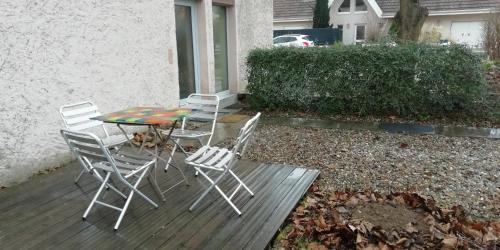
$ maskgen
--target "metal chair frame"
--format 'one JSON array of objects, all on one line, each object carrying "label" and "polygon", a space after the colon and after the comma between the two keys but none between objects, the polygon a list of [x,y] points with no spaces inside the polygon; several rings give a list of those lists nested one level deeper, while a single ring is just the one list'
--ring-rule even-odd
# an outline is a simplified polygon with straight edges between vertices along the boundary
[{"label": "metal chair frame", "polygon": [[[77,103],[65,105],[60,107],[60,115],[63,121],[65,128],[72,131],[84,131],[92,129],[99,129],[105,134],[104,143],[106,147],[111,148],[116,147],[128,141],[128,136],[123,137],[120,135],[114,136],[110,135],[102,121],[94,120],[90,119],[101,115],[96,105],[91,100]],[[88,159],[78,159],[82,167],[82,171],[77,176],[73,182],[77,183],[83,174],[86,173],[94,174],[89,164]]]},{"label": "metal chair frame", "polygon": [[[171,152],[164,171],[167,171],[178,147],[187,158],[190,154],[181,146],[181,140],[195,140],[202,146],[206,145],[209,146],[213,136],[215,129],[217,119],[220,100],[217,95],[203,94],[190,94],[181,107],[187,108],[192,110],[192,113],[187,117],[183,118],[181,127],[180,129],[176,129],[170,134],[170,138],[173,140],[174,146]],[[186,121],[193,120],[211,121],[212,123],[210,131],[186,130]],[[203,143],[202,139],[208,137],[207,143]]]},{"label": "metal chair frame", "polygon": [[[148,158],[143,155],[135,155],[131,153],[119,152],[112,154],[109,149],[105,146],[100,138],[89,132],[79,132],[63,129],[61,133],[66,142],[72,151],[82,159],[86,159],[92,170],[97,174],[97,169],[104,171],[105,175],[99,188],[82,217],[85,220],[95,204],[101,205],[121,212],[114,226],[114,230],[117,230],[124,216],[135,193],[156,208],[158,208],[157,204],[138,189],[140,183],[145,176],[150,176],[151,167],[156,163],[156,156]],[[105,187],[110,187],[122,197],[125,199],[125,204],[120,208],[105,202],[98,200]],[[112,173],[116,176],[119,182],[125,185],[126,188],[130,190],[130,194],[126,195],[119,191],[110,183]],[[136,178],[135,182],[128,179]]]},{"label": "metal chair frame", "polygon": [[[248,143],[256,128],[261,114],[259,113],[252,118],[241,128],[235,144],[231,150],[223,148],[204,146],[190,156],[185,161],[187,164],[192,166],[211,184],[191,206],[189,209],[191,212],[208,193],[215,188],[224,199],[234,209],[237,214],[241,216],[242,213],[231,200],[242,186],[253,198],[254,194],[247,186],[232,170],[237,161],[244,153],[247,147]],[[231,176],[238,182],[238,186],[236,188],[229,196],[224,193],[218,185],[223,178],[228,175]],[[220,173],[214,180],[208,176],[208,172],[213,170]],[[204,172],[205,169],[209,171]]]}]

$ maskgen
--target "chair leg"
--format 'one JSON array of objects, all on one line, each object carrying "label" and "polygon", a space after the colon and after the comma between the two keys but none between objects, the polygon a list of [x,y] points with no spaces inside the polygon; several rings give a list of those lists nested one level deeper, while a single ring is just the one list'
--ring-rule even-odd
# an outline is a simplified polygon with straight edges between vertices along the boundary
[{"label": "chair leg", "polygon": [[221,174],[215,181],[213,181],[202,171],[197,167],[195,167],[195,170],[199,172],[211,183],[210,187],[206,189],[196,201],[190,206],[189,211],[192,211],[198,204],[216,185],[222,178],[225,175]]},{"label": "chair leg", "polygon": [[222,173],[215,181],[211,181],[213,180],[209,178],[210,177],[204,173],[206,172],[200,171],[202,170],[196,167],[195,168],[196,170],[200,172],[202,176],[206,178],[211,184],[211,186],[205,190],[201,196],[193,203],[189,209],[189,211],[190,211],[194,210],[195,206],[197,206],[200,201],[214,188],[218,191],[221,196],[226,200],[239,216],[241,216],[241,212],[226,194],[219,188],[217,184],[220,182],[225,175],[225,173]]},{"label": "chair leg", "polygon": [[76,185],[79,181],[79,180],[84,173],[89,171],[86,171],[88,170],[82,169],[75,179],[74,182]]},{"label": "chair leg", "polygon": [[153,205],[156,208],[160,207],[153,201],[140,191],[137,188],[145,175],[148,171],[149,170],[145,169],[138,178],[135,184],[133,185],[126,181],[124,181],[124,185],[125,183],[130,189],[136,193],[146,201]]},{"label": "chair leg", "polygon": [[254,196],[254,194],[242,180],[235,174],[234,173],[232,170],[229,170],[230,174],[247,190],[252,197]]},{"label": "chair leg", "polygon": [[214,181],[213,182],[211,178],[198,168],[194,168],[201,173],[201,175],[205,177],[211,184],[211,186],[205,190],[201,196],[193,203],[189,209],[189,211],[192,211],[205,196],[209,194],[210,191],[214,188],[218,191],[221,196],[226,200],[239,216],[241,216],[241,212],[226,194],[219,188],[217,184],[220,182],[225,175],[225,173],[223,173]]},{"label": "chair leg", "polygon": [[121,222],[132,199],[134,192],[134,190],[132,190],[128,196],[128,197],[121,211],[117,221],[114,227],[115,232],[116,231],[121,223]]},{"label": "chair leg", "polygon": [[83,216],[84,221],[85,220],[95,203],[98,198],[103,190],[107,185],[107,183],[110,177],[111,173],[112,172],[107,172],[105,177],[95,196],[93,198],[91,202],[85,212]]},{"label": "chair leg", "polygon": [[216,185],[215,186],[216,190],[220,193],[222,197],[226,200],[239,216],[241,216],[242,213],[241,212],[231,200],[231,199],[227,197],[225,193]]},{"label": "chair leg", "polygon": [[[202,138],[198,138],[198,141],[201,146],[203,146],[204,145],[201,139]],[[198,172],[197,170],[195,173],[195,177],[197,177],[199,173]]]},{"label": "chair leg", "polygon": [[[125,195],[115,187],[111,184],[112,183],[112,179],[109,179],[108,181],[109,183],[106,183],[106,190],[107,190],[111,189],[123,198],[127,198],[127,196]],[[102,182],[104,182],[104,179],[98,171],[94,168],[92,168],[91,174],[97,179]]]},{"label": "chair leg", "polygon": [[171,163],[174,156],[175,152],[177,148],[178,142],[181,140],[179,139],[176,140],[177,143],[174,143],[174,146],[170,154],[170,157],[167,162],[165,168],[165,172],[167,171],[169,166]]},{"label": "chair leg", "polygon": [[75,179],[74,182],[76,184],[78,183],[82,175],[87,172],[88,173],[92,174],[92,170],[91,172],[92,167],[91,163],[85,158],[78,156],[77,159],[79,162],[82,168],[81,172],[78,175]]},{"label": "chair leg", "polygon": [[131,190],[124,205],[121,210],[120,214],[116,223],[115,222],[114,230],[116,231],[121,223],[131,201],[133,197],[134,193],[136,193],[148,202],[152,204],[155,208],[158,208],[158,205],[137,189],[146,173],[148,172],[148,169],[145,169],[140,176],[139,176],[134,185],[129,184],[131,183],[126,182],[127,186],[129,186]]}]

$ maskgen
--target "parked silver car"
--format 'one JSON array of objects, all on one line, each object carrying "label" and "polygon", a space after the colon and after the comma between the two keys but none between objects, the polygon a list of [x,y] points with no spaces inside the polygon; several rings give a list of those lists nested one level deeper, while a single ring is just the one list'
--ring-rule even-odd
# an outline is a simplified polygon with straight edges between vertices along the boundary
[{"label": "parked silver car", "polygon": [[310,47],[314,46],[314,42],[310,40],[309,36],[307,35],[294,34],[290,34],[288,35],[284,35],[276,37],[273,40],[273,45],[276,47]]}]

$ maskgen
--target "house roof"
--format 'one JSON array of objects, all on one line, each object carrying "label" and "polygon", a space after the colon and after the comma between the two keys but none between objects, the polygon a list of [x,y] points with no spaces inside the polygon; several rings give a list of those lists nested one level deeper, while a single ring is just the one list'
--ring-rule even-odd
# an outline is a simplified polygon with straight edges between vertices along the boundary
[{"label": "house roof", "polygon": [[[420,0],[420,4],[428,8],[430,14],[442,12],[456,13],[460,13],[466,11],[475,11],[488,9],[492,9],[500,6],[500,0]],[[399,9],[399,0],[375,0],[379,6],[383,13],[383,16],[387,16],[394,15]]]},{"label": "house roof", "polygon": [[[483,12],[500,6],[500,0],[420,0],[420,4],[427,7],[429,9],[430,15],[443,14],[451,15],[453,14],[466,13]],[[316,0],[273,0],[274,16],[274,21],[289,20],[312,20],[313,16],[313,12]],[[380,14],[384,17],[393,17],[399,9],[399,0],[367,0],[367,3],[373,6],[375,1],[382,13]],[[337,0],[330,0],[329,4],[334,1],[339,1]]]},{"label": "house roof", "polygon": [[274,20],[312,20],[313,16],[314,7],[315,7],[316,0],[273,0],[274,16]]}]

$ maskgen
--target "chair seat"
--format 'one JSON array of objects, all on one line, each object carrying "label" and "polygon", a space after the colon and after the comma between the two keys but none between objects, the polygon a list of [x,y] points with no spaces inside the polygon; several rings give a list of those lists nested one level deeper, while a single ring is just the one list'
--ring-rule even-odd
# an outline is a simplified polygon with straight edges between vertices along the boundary
[{"label": "chair seat", "polygon": [[207,168],[219,171],[223,171],[228,163],[233,157],[233,152],[225,148],[213,147],[207,146],[203,146],[185,160],[186,164],[192,165],[204,168]]},{"label": "chair seat", "polygon": [[[198,138],[208,136],[212,135],[210,131],[186,130],[176,129],[172,132],[171,137],[172,138]],[[165,134],[168,134],[169,131],[164,131]]]},{"label": "chair seat", "polygon": [[[119,134],[115,135],[111,135],[108,137],[106,137],[102,138],[103,144],[107,147],[114,147],[124,143],[127,142],[127,138],[122,134]],[[129,134],[127,134],[128,138],[133,138],[133,135]]]},{"label": "chair seat", "polygon": [[[137,154],[130,152],[121,152],[115,153],[112,156],[115,161],[116,166],[120,173],[128,177],[148,166],[152,164],[156,161],[156,157],[153,155]],[[101,169],[108,172],[112,172],[114,171],[111,165],[107,162],[100,162],[92,164],[94,167]]]}]

